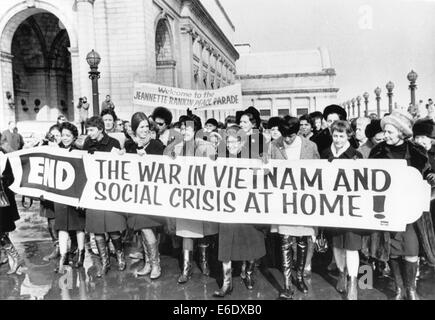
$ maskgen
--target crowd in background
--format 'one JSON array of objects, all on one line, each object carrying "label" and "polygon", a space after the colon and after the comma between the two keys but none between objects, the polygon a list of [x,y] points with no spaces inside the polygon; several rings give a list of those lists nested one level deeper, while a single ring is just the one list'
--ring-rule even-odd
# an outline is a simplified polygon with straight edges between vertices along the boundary
[{"label": "crowd in background", "polygon": [[[363,259],[385,275],[390,275],[395,281],[395,299],[418,299],[417,284],[419,265],[426,263],[435,266],[435,239],[433,225],[433,207],[416,222],[408,225],[405,232],[366,231],[351,229],[280,225],[225,224],[122,213],[105,210],[86,210],[53,202],[40,198],[40,212],[47,220],[55,249],[45,260],[58,259],[56,272],[63,273],[67,264],[82,268],[86,253],[93,255],[98,254],[100,262],[98,276],[103,277],[111,268],[111,252],[116,258],[118,271],[124,271],[127,265],[124,249],[124,240],[127,233],[134,233],[139,241],[139,251],[131,254],[130,259],[144,259],[143,267],[135,271],[137,276],[147,276],[156,281],[163,272],[160,262],[159,246],[164,238],[180,251],[181,270],[177,280],[180,285],[190,281],[193,270],[193,252],[197,253],[201,273],[210,276],[210,248],[218,247],[218,259],[222,265],[222,285],[212,296],[223,297],[231,293],[234,263],[241,263],[241,276],[248,290],[254,289],[256,269],[265,256],[273,257],[275,252],[280,252],[272,264],[282,271],[284,278],[283,288],[278,297],[282,299],[292,299],[296,289],[304,293],[309,292],[305,278],[310,276],[313,253],[326,250],[325,239],[328,241],[333,257],[328,269],[338,271],[336,289],[352,301],[358,297],[358,271]],[[164,107],[157,107],[149,117],[141,112],[136,112],[128,122],[117,118],[114,106],[108,95],[100,115],[88,118],[89,104],[84,96],[79,103],[81,129],[60,116],[57,123],[52,126],[43,140],[33,146],[44,145],[69,149],[80,149],[92,153],[96,151],[168,156],[172,158],[187,156],[241,158],[294,160],[301,159],[326,159],[333,162],[342,159],[405,159],[409,166],[414,166],[431,185],[435,186],[435,129],[433,103],[429,101],[426,114],[423,118],[420,111],[411,108],[407,112],[396,110],[380,119],[362,117],[349,120],[345,110],[337,105],[327,106],[323,112],[315,112],[298,117],[286,116],[262,120],[258,110],[252,106],[227,117],[224,124],[212,118],[202,123],[200,118],[189,111],[178,119],[174,119],[171,111]],[[21,149],[25,143],[16,130],[14,122],[9,122],[9,129],[2,133],[2,183],[10,204],[0,208],[0,243],[2,251],[2,262],[9,262],[11,273],[20,273],[23,262],[7,234],[13,231],[19,217],[14,198],[8,187],[13,181],[12,170],[4,154]]]}]

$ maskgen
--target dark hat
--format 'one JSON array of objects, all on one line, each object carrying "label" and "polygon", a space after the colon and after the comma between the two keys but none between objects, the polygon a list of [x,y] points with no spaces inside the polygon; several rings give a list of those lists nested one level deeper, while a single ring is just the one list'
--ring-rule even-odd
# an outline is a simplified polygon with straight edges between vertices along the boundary
[{"label": "dark hat", "polygon": [[340,120],[346,120],[347,118],[347,113],[343,107],[336,105],[329,105],[324,109],[323,116],[325,120],[327,119],[328,115],[333,114],[338,114],[340,118]]},{"label": "dark hat", "polygon": [[366,137],[369,139],[373,138],[375,135],[383,131],[381,127],[381,120],[379,119],[374,119],[366,126],[365,133]]},{"label": "dark hat", "polygon": [[256,123],[256,127],[259,127],[261,122],[260,113],[255,107],[252,106],[243,111],[240,111],[236,112],[236,121],[239,125],[241,117],[246,114],[252,114],[253,117]]},{"label": "dark hat", "polygon": [[210,124],[211,124],[216,127],[218,127],[218,123],[216,119],[212,118],[208,119],[205,123],[205,125]]},{"label": "dark hat", "polygon": [[414,125],[412,129],[414,138],[416,136],[426,136],[430,138],[435,139],[435,124],[433,120],[431,119],[421,119],[423,120],[418,120]]}]

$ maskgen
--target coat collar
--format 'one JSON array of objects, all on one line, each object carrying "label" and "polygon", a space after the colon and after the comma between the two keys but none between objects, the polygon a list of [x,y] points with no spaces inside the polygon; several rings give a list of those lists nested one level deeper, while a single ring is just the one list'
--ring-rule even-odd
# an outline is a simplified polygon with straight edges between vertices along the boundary
[{"label": "coat collar", "polygon": [[[278,149],[281,153],[284,159],[287,159],[287,156],[285,148],[284,143],[283,137],[281,137],[279,138],[273,142]],[[307,141],[309,140],[301,136],[298,137],[301,139],[301,154],[304,154],[304,151],[308,148],[308,144]]]}]

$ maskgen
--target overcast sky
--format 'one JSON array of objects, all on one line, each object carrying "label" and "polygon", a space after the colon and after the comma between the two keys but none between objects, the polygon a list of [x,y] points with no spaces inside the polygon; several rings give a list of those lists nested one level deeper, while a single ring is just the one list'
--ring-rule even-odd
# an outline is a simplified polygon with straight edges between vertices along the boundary
[{"label": "overcast sky", "polygon": [[337,103],[344,101],[368,91],[372,99],[374,95],[373,91],[378,85],[383,89],[382,98],[386,106],[387,101],[385,85],[390,80],[396,84],[394,101],[401,105],[408,105],[410,98],[406,76],[412,68],[419,74],[417,97],[426,101],[429,97],[435,98],[435,0],[280,0],[220,0],[236,28],[235,43],[250,43],[253,52],[282,51],[305,49],[314,49],[323,45],[329,50],[332,66],[337,71],[336,86],[340,89]]}]

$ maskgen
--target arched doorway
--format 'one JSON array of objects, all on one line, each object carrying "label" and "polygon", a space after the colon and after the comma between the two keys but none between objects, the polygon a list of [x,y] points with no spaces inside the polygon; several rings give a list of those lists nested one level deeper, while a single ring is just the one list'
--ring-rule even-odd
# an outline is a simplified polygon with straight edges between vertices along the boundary
[{"label": "arched doorway", "polygon": [[71,55],[69,51],[70,41],[67,31],[61,21],[54,15],[47,12],[33,14],[25,19],[17,28],[13,35],[11,47],[13,82],[13,87],[15,99],[15,121],[40,120],[54,121],[59,114],[64,114],[70,121],[74,120],[74,109],[72,105],[73,95],[71,61]]}]

